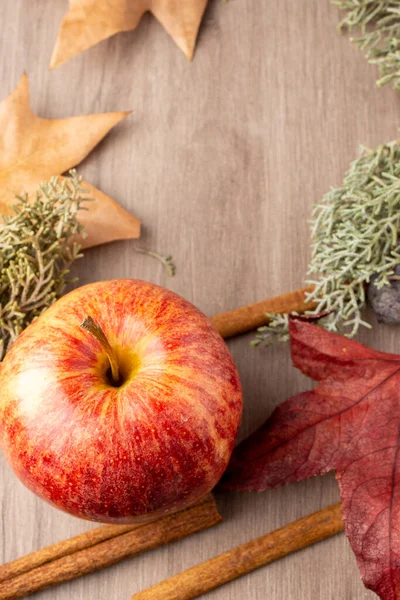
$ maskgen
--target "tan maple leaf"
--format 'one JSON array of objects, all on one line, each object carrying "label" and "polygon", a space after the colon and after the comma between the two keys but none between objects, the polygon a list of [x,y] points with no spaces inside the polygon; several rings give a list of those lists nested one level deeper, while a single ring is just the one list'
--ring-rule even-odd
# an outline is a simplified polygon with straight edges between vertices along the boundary
[{"label": "tan maple leaf", "polygon": [[[130,112],[118,112],[80,116],[58,119],[46,119],[35,116],[30,107],[28,77],[24,74],[15,90],[4,100],[0,103],[0,214],[11,214],[11,207],[15,202],[15,196],[23,192],[34,193],[42,181],[47,180],[56,175],[61,175],[82,161],[99,142],[116,124],[127,116]],[[82,211],[81,220],[88,235],[81,245],[88,247],[119,239],[130,239],[140,237],[140,221],[111,198],[85,181],[84,186],[95,201],[87,204],[88,211]]]},{"label": "tan maple leaf", "polygon": [[190,61],[192,59],[199,27],[207,4],[207,0],[69,0],[69,10],[62,22],[51,61],[50,67],[54,68],[62,64],[77,54],[87,49],[119,32],[132,30],[136,28],[143,14],[150,11],[158,20]]}]

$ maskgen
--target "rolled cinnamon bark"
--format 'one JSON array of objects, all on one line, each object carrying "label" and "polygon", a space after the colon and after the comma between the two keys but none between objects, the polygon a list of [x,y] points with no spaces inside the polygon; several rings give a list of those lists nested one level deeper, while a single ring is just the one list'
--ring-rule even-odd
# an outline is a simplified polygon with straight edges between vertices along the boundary
[{"label": "rolled cinnamon bark", "polygon": [[223,338],[227,338],[247,332],[256,329],[261,326],[267,324],[269,320],[265,313],[281,314],[285,314],[294,312],[301,313],[314,308],[315,304],[311,302],[306,302],[307,293],[312,292],[313,287],[306,287],[280,296],[249,305],[214,316],[212,320],[214,324]]},{"label": "rolled cinnamon bark", "polygon": [[244,544],[187,570],[132,596],[132,600],[191,600],[287,555],[321,541],[342,531],[344,527],[341,515],[341,504],[336,504],[300,519],[278,530]]},{"label": "rolled cinnamon bark", "polygon": [[114,564],[126,558],[185,537],[199,531],[215,525],[222,521],[211,493],[206,498],[192,507],[150,523],[140,525],[131,531],[85,549],[52,561],[18,576],[0,583],[0,600],[12,600],[23,597],[45,588],[71,580]]},{"label": "rolled cinnamon bark", "polygon": [[140,524],[131,524],[127,525],[104,525],[46,547],[17,559],[11,562],[0,565],[0,583],[55,560],[85,549],[128,532],[140,526]]}]

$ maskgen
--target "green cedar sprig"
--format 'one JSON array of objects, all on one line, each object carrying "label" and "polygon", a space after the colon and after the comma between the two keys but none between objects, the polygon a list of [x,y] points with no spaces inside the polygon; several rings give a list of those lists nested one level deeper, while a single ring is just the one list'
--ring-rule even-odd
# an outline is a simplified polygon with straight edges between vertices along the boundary
[{"label": "green cedar sprig", "polygon": [[355,30],[359,30],[359,36],[350,38],[364,53],[369,63],[378,65],[380,76],[377,82],[378,88],[389,83],[396,90],[400,90],[400,0],[331,0],[331,2],[346,13],[338,26],[341,32],[347,31],[351,33]]},{"label": "green cedar sprig", "polygon": [[34,200],[30,201],[27,194],[19,196],[13,208],[14,215],[3,218],[3,222],[0,226],[0,361],[20,332],[60,297],[66,284],[72,282],[68,277],[71,264],[80,256],[80,245],[72,239],[77,235],[84,235],[83,228],[77,220],[78,213],[83,207],[83,202],[88,200],[87,191],[81,185],[81,178],[72,170],[69,177],[62,179],[56,177],[41,185]]},{"label": "green cedar sprig", "polygon": [[[314,209],[312,224],[312,256],[308,272],[313,278],[306,283],[316,286],[307,299],[317,303],[316,309],[306,312],[311,315],[329,312],[320,324],[332,331],[339,331],[350,337],[356,334],[360,326],[371,327],[361,316],[366,303],[366,286],[375,274],[374,284],[379,288],[390,283],[389,278],[400,263],[399,231],[400,227],[400,142],[396,140],[375,149],[362,148],[361,156],[351,164],[341,187],[330,190]],[[270,315],[271,321],[268,326],[261,327],[253,344],[269,343],[275,339],[288,340],[288,315]]]},{"label": "green cedar sprig", "polygon": [[136,246],[134,249],[135,251],[152,257],[159,261],[165,268],[169,277],[173,277],[176,273],[176,266],[173,259],[172,255],[164,255],[159,253],[155,251]]}]

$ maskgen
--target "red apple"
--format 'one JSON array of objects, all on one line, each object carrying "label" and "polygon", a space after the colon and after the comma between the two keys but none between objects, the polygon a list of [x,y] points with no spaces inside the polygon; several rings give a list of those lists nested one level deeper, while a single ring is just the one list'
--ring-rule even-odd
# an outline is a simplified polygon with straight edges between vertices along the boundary
[{"label": "red apple", "polygon": [[[191,304],[174,293],[150,283],[134,280],[114,280],[86,285],[64,296],[21,334],[3,361],[0,372],[0,443],[9,462],[16,474],[27,487],[53,505],[76,516],[96,521],[121,523],[148,519],[179,510],[197,501],[215,486],[226,467],[235,441],[242,410],[242,394],[237,370],[225,344],[209,319]],[[86,321],[87,330],[80,326],[87,316],[94,321]]]}]

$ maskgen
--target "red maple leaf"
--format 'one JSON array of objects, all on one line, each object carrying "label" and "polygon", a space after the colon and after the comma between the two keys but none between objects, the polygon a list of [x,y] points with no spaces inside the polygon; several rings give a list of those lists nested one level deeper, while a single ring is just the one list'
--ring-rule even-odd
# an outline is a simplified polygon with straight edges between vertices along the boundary
[{"label": "red maple leaf", "polygon": [[313,391],[298,394],[279,406],[265,424],[236,448],[222,483],[223,487],[235,490],[264,490],[335,470],[340,489],[346,533],[356,557],[364,584],[385,600],[400,599],[400,356],[376,351],[338,335],[330,333],[315,325],[294,318],[290,325],[292,359],[295,366],[319,383]]}]

